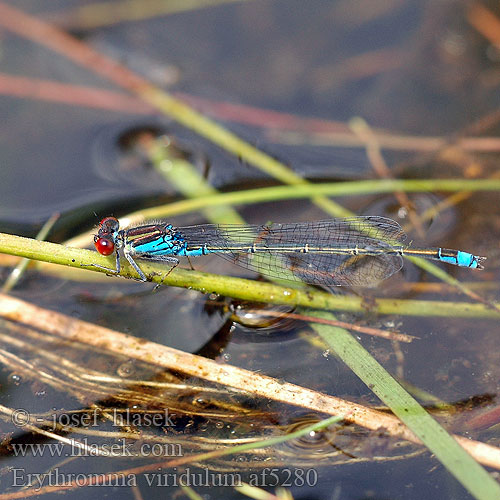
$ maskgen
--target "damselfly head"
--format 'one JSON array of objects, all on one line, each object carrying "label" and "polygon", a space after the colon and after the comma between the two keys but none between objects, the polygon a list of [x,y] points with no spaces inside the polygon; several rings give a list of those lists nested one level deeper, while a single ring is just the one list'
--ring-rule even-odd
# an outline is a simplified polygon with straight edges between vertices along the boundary
[{"label": "damselfly head", "polygon": [[118,231],[119,227],[119,220],[114,217],[105,217],[100,221],[99,226],[99,233],[100,235],[108,233],[112,233]]}]

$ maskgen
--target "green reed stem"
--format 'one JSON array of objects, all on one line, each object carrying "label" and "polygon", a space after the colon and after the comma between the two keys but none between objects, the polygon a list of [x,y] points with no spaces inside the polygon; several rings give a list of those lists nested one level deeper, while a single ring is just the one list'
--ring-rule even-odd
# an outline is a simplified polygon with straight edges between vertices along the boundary
[{"label": "green reed stem", "polygon": [[[141,268],[151,280],[156,283],[198,290],[204,293],[213,293],[241,299],[267,303],[298,305],[316,309],[366,312],[368,306],[363,299],[355,296],[339,296],[309,288],[303,290],[244,279],[199,272],[176,268],[166,276],[165,266],[160,263],[150,262],[141,262]],[[3,253],[95,272],[105,273],[108,271],[93,267],[94,263],[114,270],[115,264],[114,257],[105,257],[94,251],[74,248],[52,243],[0,233],[0,253]],[[500,318],[500,313],[482,304],[456,302],[387,299],[372,299],[369,310],[381,314],[395,314],[415,316],[460,317],[495,319]],[[120,276],[137,279],[135,272],[123,258]]]},{"label": "green reed stem", "polygon": [[[144,210],[139,213],[145,218],[170,216],[183,213],[192,212],[211,206],[230,205],[244,205],[262,202],[307,198],[317,195],[334,196],[345,197],[343,196],[370,195],[384,193],[391,193],[395,190],[410,192],[423,192],[446,191],[452,192],[464,190],[473,191],[500,191],[500,179],[427,179],[423,180],[407,179],[388,179],[384,180],[376,180],[345,182],[282,186],[278,186],[202,196],[198,198],[180,201]],[[349,216],[353,216],[349,211]]]}]

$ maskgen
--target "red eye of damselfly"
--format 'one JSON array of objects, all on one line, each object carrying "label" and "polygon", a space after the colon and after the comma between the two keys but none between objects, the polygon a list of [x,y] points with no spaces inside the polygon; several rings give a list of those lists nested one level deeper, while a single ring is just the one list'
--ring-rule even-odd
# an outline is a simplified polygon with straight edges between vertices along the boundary
[{"label": "red eye of damselfly", "polygon": [[113,241],[111,239],[102,237],[97,237],[94,242],[95,247],[98,252],[102,255],[107,256],[111,255],[115,250],[115,245]]}]

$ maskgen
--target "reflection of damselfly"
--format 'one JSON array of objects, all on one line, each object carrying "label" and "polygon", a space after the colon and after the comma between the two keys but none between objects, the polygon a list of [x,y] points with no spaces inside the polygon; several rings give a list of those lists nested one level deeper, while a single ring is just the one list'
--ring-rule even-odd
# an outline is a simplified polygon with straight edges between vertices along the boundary
[{"label": "reflection of damselfly", "polygon": [[113,217],[104,218],[94,239],[95,246],[99,253],[106,256],[116,252],[116,269],[103,268],[114,273],[120,273],[120,251],[144,281],[148,280],[134,259],[167,262],[173,268],[179,264],[178,256],[190,257],[215,254],[230,260],[236,264],[256,271],[265,276],[324,286],[373,286],[400,270],[403,264],[402,256],[412,256],[435,260],[464,267],[482,269],[481,261],[486,259],[466,252],[441,248],[429,249],[410,248],[403,245],[406,236],[400,225],[393,220],[377,216],[356,217],[313,222],[260,225],[223,225],[207,224],[175,228],[169,223],[156,223],[120,230],[118,220]]}]

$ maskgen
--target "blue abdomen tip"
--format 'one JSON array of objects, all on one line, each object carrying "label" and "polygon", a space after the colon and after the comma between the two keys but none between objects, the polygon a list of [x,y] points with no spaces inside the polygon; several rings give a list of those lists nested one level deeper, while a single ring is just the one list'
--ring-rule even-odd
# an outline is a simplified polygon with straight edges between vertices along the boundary
[{"label": "blue abdomen tip", "polygon": [[462,251],[458,251],[457,254],[457,265],[465,267],[476,268],[478,263],[477,260],[474,255],[471,254],[467,252]]}]

